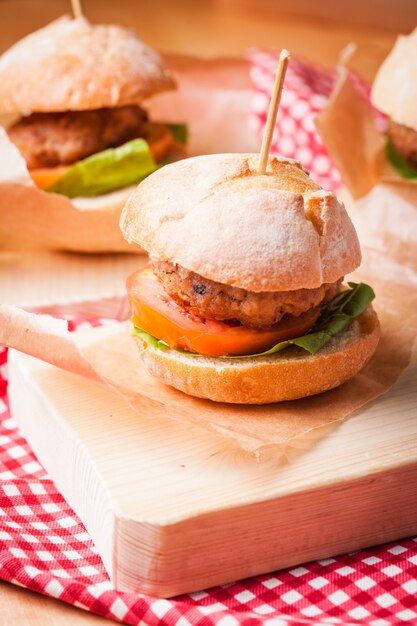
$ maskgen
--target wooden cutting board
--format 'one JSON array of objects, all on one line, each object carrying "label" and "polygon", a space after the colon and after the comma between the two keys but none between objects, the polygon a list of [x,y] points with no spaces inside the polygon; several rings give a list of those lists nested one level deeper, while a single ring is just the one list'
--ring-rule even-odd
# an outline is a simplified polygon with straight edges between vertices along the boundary
[{"label": "wooden cutting board", "polygon": [[132,410],[119,397],[87,381],[19,353],[10,350],[10,396],[12,412],[37,455],[91,535],[116,588],[167,597],[387,541],[417,533],[417,358],[389,393],[337,427],[308,449],[306,440],[287,463],[272,457],[263,463],[238,449],[223,437],[165,418],[145,419]]}]

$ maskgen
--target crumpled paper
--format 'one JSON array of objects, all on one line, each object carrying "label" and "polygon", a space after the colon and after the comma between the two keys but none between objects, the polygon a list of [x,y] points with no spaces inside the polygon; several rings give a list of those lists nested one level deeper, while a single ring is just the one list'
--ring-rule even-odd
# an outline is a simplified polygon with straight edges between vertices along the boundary
[{"label": "crumpled paper", "polygon": [[417,334],[417,273],[393,258],[380,255],[378,251],[366,248],[364,252],[363,269],[352,278],[366,280],[373,285],[377,293],[376,304],[382,327],[381,341],[374,356],[364,369],[351,380],[338,388],[317,396],[273,405],[255,406],[227,405],[194,398],[162,384],[148,373],[139,359],[131,339],[131,323],[125,322],[84,332],[70,333],[66,330],[66,322],[4,305],[0,307],[0,344],[10,346],[67,370],[88,378],[98,384],[107,386],[122,397],[142,415],[149,417],[168,417],[219,433],[233,441],[244,450],[261,454],[267,450],[289,457],[296,450],[302,450],[354,412],[389,389],[409,363],[413,344]]},{"label": "crumpled paper", "polygon": [[398,185],[399,189],[406,190],[417,198],[417,184],[403,178],[390,163],[385,153],[386,137],[378,126],[376,117],[370,105],[357,88],[348,67],[340,66],[338,70],[338,74],[330,100],[327,106],[317,117],[315,121],[320,134],[332,158],[336,164],[341,174],[343,182],[354,199],[360,198],[369,192],[378,184]]},{"label": "crumpled paper", "polygon": [[[341,173],[348,192],[345,199],[349,213],[356,228],[361,242],[365,242],[368,247],[376,251],[383,267],[386,258],[395,259],[412,285],[417,271],[417,184],[402,178],[390,165],[385,154],[386,137],[377,127],[374,116],[368,102],[359,94],[352,81],[348,69],[341,67],[331,99],[327,107],[315,121],[330,153]],[[396,275],[392,277],[394,283],[398,280]],[[377,275],[383,276],[382,269]]]}]

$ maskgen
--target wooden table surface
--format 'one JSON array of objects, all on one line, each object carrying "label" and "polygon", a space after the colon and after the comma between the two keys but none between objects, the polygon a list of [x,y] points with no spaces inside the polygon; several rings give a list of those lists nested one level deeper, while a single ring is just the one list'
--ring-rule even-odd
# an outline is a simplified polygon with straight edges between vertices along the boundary
[{"label": "wooden table surface", "polygon": [[[394,42],[396,34],[387,29],[362,25],[329,21],[303,15],[282,14],[269,8],[259,9],[259,2],[255,11],[248,1],[240,3],[236,0],[206,0],[200,3],[193,0],[124,0],[120,3],[109,0],[84,0],[88,15],[93,21],[118,22],[133,26],[146,42],[161,50],[205,56],[242,54],[247,47],[256,46],[275,48],[286,47],[296,54],[325,65],[332,65],[337,62],[340,50],[350,41],[354,41],[359,45],[361,52],[358,58],[358,68],[369,81]],[[74,626],[101,624],[108,621],[59,602],[5,583],[0,583],[0,626],[35,624],[60,626],[66,624]],[[5,49],[19,38],[50,20],[70,10],[67,0],[2,0],[0,8],[0,49]],[[410,30],[415,25],[410,23]]]}]

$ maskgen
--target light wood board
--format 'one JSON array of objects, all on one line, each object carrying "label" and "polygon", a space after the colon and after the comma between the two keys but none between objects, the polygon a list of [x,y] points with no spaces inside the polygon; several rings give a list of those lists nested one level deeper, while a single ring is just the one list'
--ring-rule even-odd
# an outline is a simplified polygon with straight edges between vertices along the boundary
[{"label": "light wood board", "polygon": [[121,399],[89,382],[13,351],[10,358],[10,396],[13,413],[35,452],[91,533],[115,587],[124,590],[138,590],[160,596],[170,596],[399,538],[417,532],[417,359],[389,393],[344,423],[311,448],[307,440],[300,441],[300,450],[287,462],[273,457],[262,463],[231,445],[225,438],[167,419],[146,419],[129,408]]}]

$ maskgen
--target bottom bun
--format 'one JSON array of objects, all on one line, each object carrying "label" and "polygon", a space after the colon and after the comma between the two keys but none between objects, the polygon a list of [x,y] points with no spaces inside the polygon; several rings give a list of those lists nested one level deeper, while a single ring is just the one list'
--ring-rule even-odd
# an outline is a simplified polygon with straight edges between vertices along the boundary
[{"label": "bottom bun", "polygon": [[95,209],[100,210],[117,211],[121,211],[128,199],[131,193],[136,189],[137,185],[130,185],[130,186],[110,192],[98,196],[84,197],[76,197],[71,199],[72,204],[79,210],[91,210]]},{"label": "bottom bun", "polygon": [[204,356],[190,356],[171,349],[159,349],[148,346],[138,335],[133,338],[143,361],[150,373],[159,378],[165,383],[190,395],[219,402],[243,404],[264,404],[296,399],[324,392],[342,384],[348,380],[364,367],[375,351],[380,337],[380,325],[376,314],[370,305],[362,315],[353,321],[347,329],[335,337],[321,350],[315,355],[310,355],[301,349],[293,347],[271,356],[228,359]]}]

